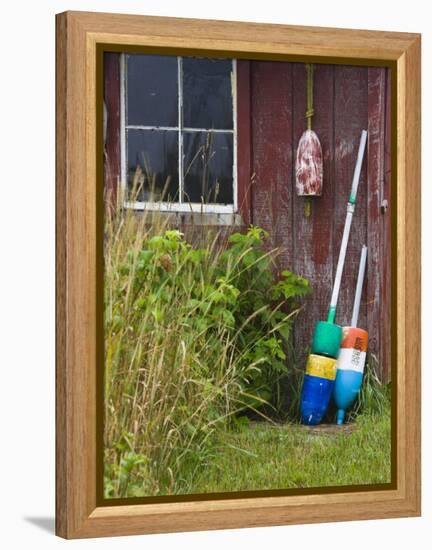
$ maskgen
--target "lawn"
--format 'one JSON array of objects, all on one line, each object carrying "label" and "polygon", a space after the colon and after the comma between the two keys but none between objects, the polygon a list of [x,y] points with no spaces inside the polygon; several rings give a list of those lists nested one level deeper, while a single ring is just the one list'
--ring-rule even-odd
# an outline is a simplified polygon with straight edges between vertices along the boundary
[{"label": "lawn", "polygon": [[391,456],[390,441],[390,413],[389,408],[381,415],[360,415],[356,421],[343,429],[335,426],[331,430],[326,427],[311,428],[294,424],[272,425],[265,422],[255,422],[240,432],[226,432],[218,451],[204,469],[199,474],[190,488],[191,493],[221,492],[250,490],[386,483],[390,482],[390,460]]},{"label": "lawn", "polygon": [[[389,387],[380,385],[368,369],[356,409],[351,412],[348,423],[341,427],[334,424],[324,424],[312,427],[303,426],[295,421],[281,423],[251,420],[242,417],[229,428],[218,430],[217,435],[201,448],[200,461],[192,453],[189,460],[183,460],[181,471],[177,471],[177,479],[172,494],[192,494],[289,488],[322,487],[389,483],[391,476],[391,411]],[[144,477],[149,475],[149,470],[141,470],[141,475],[132,477],[124,496],[148,496],[153,488],[153,494],[165,494],[155,491],[155,484]]]}]

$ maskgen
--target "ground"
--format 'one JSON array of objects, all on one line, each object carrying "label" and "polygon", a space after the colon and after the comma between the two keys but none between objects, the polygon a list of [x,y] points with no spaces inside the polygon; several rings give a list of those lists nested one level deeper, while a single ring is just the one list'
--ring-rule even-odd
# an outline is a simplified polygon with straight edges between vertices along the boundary
[{"label": "ground", "polygon": [[390,483],[390,464],[391,460],[390,435],[390,415],[388,411],[381,415],[360,415],[355,422],[341,427],[325,424],[314,427],[301,426],[297,424],[272,425],[262,422],[251,422],[247,428],[224,436],[224,445],[197,477],[194,484],[190,489],[191,493],[310,487]]}]

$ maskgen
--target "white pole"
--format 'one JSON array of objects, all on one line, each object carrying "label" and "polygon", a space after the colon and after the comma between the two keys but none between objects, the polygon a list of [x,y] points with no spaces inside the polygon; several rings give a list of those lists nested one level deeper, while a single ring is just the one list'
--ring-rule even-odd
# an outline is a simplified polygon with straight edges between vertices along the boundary
[{"label": "white pole", "polygon": [[356,163],[353,177],[351,193],[350,198],[350,202],[354,202],[352,203],[355,204],[359,182],[362,164],[366,144],[367,136],[367,130],[362,130],[360,142],[357,159]]},{"label": "white pole", "polygon": [[340,287],[347,247],[353,214],[355,209],[355,205],[360,176],[361,168],[366,144],[367,134],[367,130],[362,130],[359,148],[354,172],[353,176],[351,192],[347,206],[347,213],[338,261],[328,317],[328,322],[333,323],[335,318],[336,310]]},{"label": "white pole", "polygon": [[352,327],[356,327],[357,325],[359,313],[361,297],[364,279],[366,267],[367,250],[367,246],[363,245],[361,255],[358,275],[354,303],[351,324]]}]

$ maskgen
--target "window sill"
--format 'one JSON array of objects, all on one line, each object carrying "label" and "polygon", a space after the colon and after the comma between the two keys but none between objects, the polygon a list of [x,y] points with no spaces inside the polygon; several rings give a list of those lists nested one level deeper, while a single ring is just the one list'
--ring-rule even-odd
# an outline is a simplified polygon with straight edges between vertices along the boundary
[{"label": "window sill", "polygon": [[136,216],[145,216],[149,223],[152,223],[159,220],[178,226],[186,225],[207,226],[234,226],[238,227],[244,225],[241,215],[238,213],[223,213],[201,212],[180,212],[166,211],[136,210]]},{"label": "window sill", "polygon": [[152,211],[157,212],[180,213],[209,214],[213,213],[218,214],[231,214],[235,213],[235,205],[211,204],[190,203],[162,202],[137,202],[125,201],[124,205],[126,208],[130,208],[139,211]]}]

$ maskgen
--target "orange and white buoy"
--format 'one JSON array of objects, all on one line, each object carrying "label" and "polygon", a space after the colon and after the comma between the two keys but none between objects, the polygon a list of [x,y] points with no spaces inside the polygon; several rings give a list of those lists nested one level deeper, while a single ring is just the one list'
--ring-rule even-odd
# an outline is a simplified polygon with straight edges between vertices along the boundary
[{"label": "orange and white buoy", "polygon": [[337,361],[337,369],[333,396],[337,409],[337,424],[343,424],[346,410],[352,406],[358,395],[361,387],[366,360],[366,355],[368,344],[368,332],[357,327],[360,303],[366,265],[367,247],[363,245],[361,256],[355,296],[353,312],[351,322],[351,326],[343,327],[343,337]]}]

